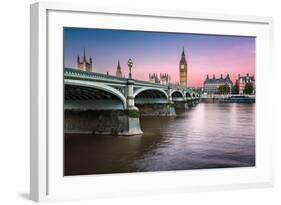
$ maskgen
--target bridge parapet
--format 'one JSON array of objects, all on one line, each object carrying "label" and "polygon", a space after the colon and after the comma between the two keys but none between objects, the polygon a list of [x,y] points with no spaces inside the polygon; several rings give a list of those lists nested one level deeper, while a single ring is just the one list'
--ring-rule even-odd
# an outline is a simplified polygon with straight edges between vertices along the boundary
[{"label": "bridge parapet", "polygon": [[98,73],[93,72],[83,71],[77,69],[69,68],[65,68],[64,75],[65,78],[71,78],[87,80],[100,81],[98,80],[107,81],[111,81],[109,82],[113,81],[111,80],[121,82],[125,84],[126,84],[127,80],[126,78],[122,78],[114,76]]}]

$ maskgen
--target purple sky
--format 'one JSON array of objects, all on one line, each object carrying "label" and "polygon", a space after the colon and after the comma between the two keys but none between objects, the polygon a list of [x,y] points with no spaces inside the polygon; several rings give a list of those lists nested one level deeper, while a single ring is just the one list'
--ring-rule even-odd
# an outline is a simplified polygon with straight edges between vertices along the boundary
[{"label": "purple sky", "polygon": [[171,80],[174,84],[179,81],[179,62],[182,50],[184,48],[188,64],[188,87],[201,87],[206,75],[212,76],[214,73],[218,78],[222,73],[224,76],[229,73],[232,80],[236,80],[238,74],[245,75],[248,73],[255,76],[255,37],[227,36],[191,34],[168,33],[156,32],[129,31],[79,28],[64,28],[64,67],[77,68],[76,60],[78,55],[83,56],[83,50],[85,47],[87,59],[92,55],[93,61],[94,72],[104,73],[108,72],[112,75],[115,75],[118,59],[120,60],[122,71],[127,77],[128,73],[127,61],[131,57],[134,63],[132,70],[133,78],[143,80],[148,80],[149,73],[163,73],[165,72],[171,75]]}]

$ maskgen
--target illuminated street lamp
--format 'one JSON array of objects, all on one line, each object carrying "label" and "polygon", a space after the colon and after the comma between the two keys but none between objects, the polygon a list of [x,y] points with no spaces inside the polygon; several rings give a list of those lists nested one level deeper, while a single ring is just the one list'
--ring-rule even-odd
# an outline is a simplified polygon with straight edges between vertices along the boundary
[{"label": "illuminated street lamp", "polygon": [[129,79],[132,79],[131,69],[133,65],[132,59],[130,57],[128,61],[129,73]]}]

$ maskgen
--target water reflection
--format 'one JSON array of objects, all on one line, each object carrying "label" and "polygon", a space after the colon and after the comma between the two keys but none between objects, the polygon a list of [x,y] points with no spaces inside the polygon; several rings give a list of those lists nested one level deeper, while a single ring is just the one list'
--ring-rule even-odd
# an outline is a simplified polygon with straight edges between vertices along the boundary
[{"label": "water reflection", "polygon": [[208,168],[255,166],[255,104],[207,104],[201,103],[185,112],[178,112],[176,117],[141,117],[141,127],[144,132],[143,136],[126,137],[87,135],[65,135],[65,174],[69,175],[134,172],[143,171],[157,171],[178,170]]}]

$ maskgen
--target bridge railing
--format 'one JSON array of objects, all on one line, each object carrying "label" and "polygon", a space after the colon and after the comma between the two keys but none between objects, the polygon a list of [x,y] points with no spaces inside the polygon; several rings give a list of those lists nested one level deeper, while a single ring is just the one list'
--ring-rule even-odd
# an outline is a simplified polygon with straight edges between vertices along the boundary
[{"label": "bridge railing", "polygon": [[126,80],[128,79],[115,76],[108,75],[99,73],[83,71],[77,69],[69,68],[65,68],[64,72],[64,76],[67,77],[71,77],[85,79],[96,79],[94,80],[98,79],[110,81],[108,80],[114,80],[126,82]]}]

